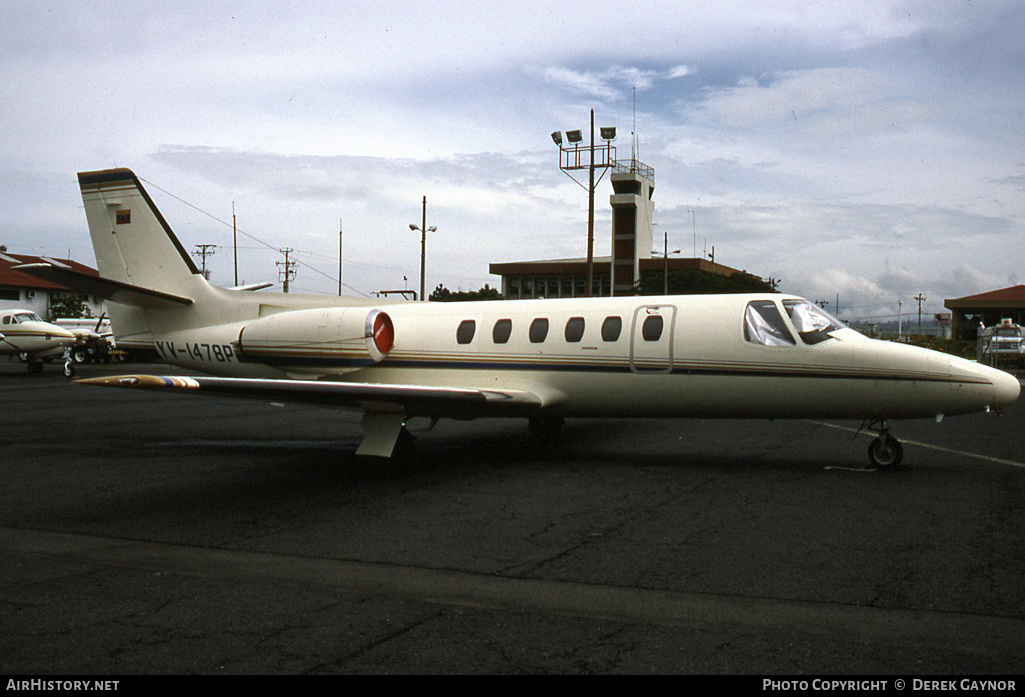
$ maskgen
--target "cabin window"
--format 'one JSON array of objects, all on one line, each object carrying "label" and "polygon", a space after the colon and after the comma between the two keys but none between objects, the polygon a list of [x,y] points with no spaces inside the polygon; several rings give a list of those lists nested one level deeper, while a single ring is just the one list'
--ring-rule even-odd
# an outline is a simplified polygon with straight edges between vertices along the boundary
[{"label": "cabin window", "polygon": [[829,333],[845,327],[842,323],[820,307],[806,300],[784,300],[784,307],[787,311],[794,326],[802,340],[807,344],[815,344],[832,339]]},{"label": "cabin window", "polygon": [[574,343],[581,341],[585,327],[585,320],[581,317],[573,317],[568,320],[565,329],[565,338],[567,342]]},{"label": "cabin window", "polygon": [[497,344],[504,344],[508,342],[511,336],[512,324],[511,319],[498,319],[493,328],[493,341]]},{"label": "cabin window", "polygon": [[473,339],[475,332],[475,320],[463,320],[460,324],[457,330],[456,336],[458,344],[469,344]]},{"label": "cabin window", "polygon": [[771,301],[753,301],[748,304],[745,314],[744,328],[745,338],[748,342],[770,346],[793,346],[797,344],[791,335],[775,302]]},{"label": "cabin window", "polygon": [[622,319],[618,316],[611,316],[604,319],[601,329],[601,336],[603,341],[608,342],[614,342],[619,339],[622,329]]},{"label": "cabin window", "polygon": [[658,315],[653,315],[647,317],[643,323],[641,332],[643,340],[649,342],[654,342],[659,340],[662,335],[664,327],[664,321],[662,316]]},{"label": "cabin window", "polygon": [[546,318],[536,318],[531,324],[529,330],[529,339],[531,343],[541,343],[545,341],[549,330],[549,320]]}]

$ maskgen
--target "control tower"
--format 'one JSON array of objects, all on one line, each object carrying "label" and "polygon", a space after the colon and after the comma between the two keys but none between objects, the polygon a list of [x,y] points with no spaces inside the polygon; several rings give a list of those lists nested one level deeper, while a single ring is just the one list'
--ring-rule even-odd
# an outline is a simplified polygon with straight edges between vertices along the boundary
[{"label": "control tower", "polygon": [[653,238],[653,221],[654,203],[652,199],[654,187],[654,169],[635,159],[614,162],[611,172],[611,181],[614,192],[610,198],[612,213],[612,295],[632,295],[635,287],[640,278],[640,260],[651,258]]}]

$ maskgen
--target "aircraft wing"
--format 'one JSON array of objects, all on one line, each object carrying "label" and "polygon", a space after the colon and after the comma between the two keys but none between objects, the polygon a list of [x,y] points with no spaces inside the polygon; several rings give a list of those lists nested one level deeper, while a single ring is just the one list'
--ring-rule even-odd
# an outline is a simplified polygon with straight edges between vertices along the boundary
[{"label": "aircraft wing", "polygon": [[75,381],[80,384],[138,389],[182,391],[196,394],[258,399],[267,401],[306,404],[372,411],[394,411],[410,416],[448,417],[454,418],[480,416],[486,413],[495,416],[518,416],[527,415],[545,406],[552,406],[561,401],[553,395],[545,396],[526,391],[502,389],[495,390],[466,388],[331,381],[187,376],[126,375],[92,378]]}]

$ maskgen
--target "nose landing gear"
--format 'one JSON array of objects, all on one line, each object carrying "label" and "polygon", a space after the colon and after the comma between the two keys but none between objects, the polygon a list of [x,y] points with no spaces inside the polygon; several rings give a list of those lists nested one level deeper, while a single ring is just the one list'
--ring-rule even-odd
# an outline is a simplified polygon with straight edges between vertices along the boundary
[{"label": "nose landing gear", "polygon": [[871,442],[868,449],[868,455],[870,462],[874,468],[880,469],[895,468],[901,464],[903,457],[903,448],[900,442],[889,434],[888,424],[884,421],[873,422],[868,426],[871,428],[878,423],[878,437]]}]

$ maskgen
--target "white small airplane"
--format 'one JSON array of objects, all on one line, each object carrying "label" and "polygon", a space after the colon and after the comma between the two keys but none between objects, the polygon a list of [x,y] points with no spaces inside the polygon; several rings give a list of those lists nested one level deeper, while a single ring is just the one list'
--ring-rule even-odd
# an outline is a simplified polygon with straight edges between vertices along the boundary
[{"label": "white small airplane", "polygon": [[75,334],[57,325],[44,321],[34,312],[24,309],[9,309],[0,311],[0,354],[17,355],[26,362],[29,372],[37,373],[43,370],[43,362],[62,355],[66,349],[76,342]]},{"label": "white small airplane", "polygon": [[364,435],[356,454],[388,457],[409,439],[405,424],[411,417],[447,418],[528,417],[532,433],[551,434],[569,417],[822,418],[861,419],[880,434],[868,449],[872,465],[893,467],[902,460],[902,446],[886,427],[890,418],[929,418],[1000,409],[1018,399],[1020,382],[1007,373],[938,352],[865,338],[805,299],[783,294],[634,297],[441,303],[351,299],[293,294],[266,294],[217,288],[206,281],[130,169],[116,169],[78,174],[101,278],[88,277],[48,264],[23,265],[18,269],[106,298],[119,347],[152,347],[166,362],[211,375],[195,377],[140,375],[93,378],[82,383],[302,403],[361,410]]}]

